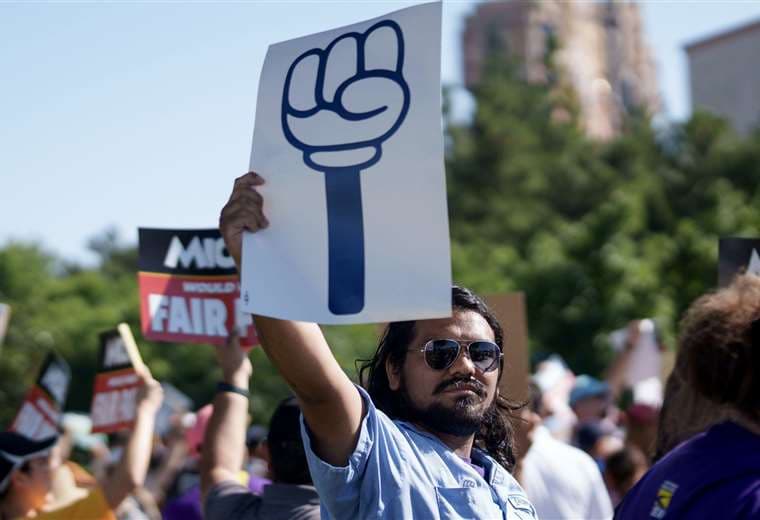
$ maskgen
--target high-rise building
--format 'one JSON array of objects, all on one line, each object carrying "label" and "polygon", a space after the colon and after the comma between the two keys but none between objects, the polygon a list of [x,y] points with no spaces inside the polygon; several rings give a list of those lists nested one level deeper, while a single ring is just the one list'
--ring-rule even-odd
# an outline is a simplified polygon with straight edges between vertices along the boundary
[{"label": "high-rise building", "polygon": [[739,133],[745,135],[760,125],[760,20],[693,42],[685,47],[688,56],[690,76],[690,84],[692,108],[706,110],[727,118]]},{"label": "high-rise building", "polygon": [[625,113],[637,107],[653,114],[659,110],[660,102],[655,65],[644,39],[639,6],[635,1],[609,1],[600,3],[577,0],[513,0],[479,4],[467,20],[464,35],[464,56],[465,82],[468,87],[477,86],[486,57],[496,49],[517,60],[526,79],[532,82],[547,82],[546,56],[555,43],[554,61],[565,82],[573,87],[579,100],[581,121],[588,135],[604,140],[619,134]]}]

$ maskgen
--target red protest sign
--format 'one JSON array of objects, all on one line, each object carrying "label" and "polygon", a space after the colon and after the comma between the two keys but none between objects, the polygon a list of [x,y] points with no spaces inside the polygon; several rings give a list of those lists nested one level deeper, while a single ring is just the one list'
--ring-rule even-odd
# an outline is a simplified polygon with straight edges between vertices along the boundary
[{"label": "red protest sign", "polygon": [[134,423],[136,408],[136,395],[141,382],[134,369],[130,368],[119,371],[99,374],[95,378],[94,395],[91,413],[93,423],[92,432],[112,432],[127,429]]},{"label": "red protest sign", "polygon": [[226,251],[222,237],[217,229],[182,230],[152,229],[140,228],[139,233],[139,279],[141,310],[141,328],[144,337],[157,341],[223,344],[233,327],[237,327],[242,346],[250,346],[258,343],[251,316],[241,310],[239,281],[233,261]]},{"label": "red protest sign", "polygon": [[99,371],[95,379],[91,415],[93,433],[108,433],[128,429],[134,424],[136,409],[136,397],[143,380],[137,374],[143,363],[128,325],[122,323],[114,330],[105,332],[100,335]]},{"label": "red protest sign", "polygon": [[28,392],[12,424],[10,429],[34,440],[45,439],[58,434],[58,428],[71,377],[70,370],[66,362],[62,358],[50,352],[44,361],[35,385]]}]

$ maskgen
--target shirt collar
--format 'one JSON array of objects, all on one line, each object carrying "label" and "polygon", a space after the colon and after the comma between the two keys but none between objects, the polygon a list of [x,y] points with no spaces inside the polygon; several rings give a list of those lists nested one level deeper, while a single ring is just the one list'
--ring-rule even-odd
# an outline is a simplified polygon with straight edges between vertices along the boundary
[{"label": "shirt collar", "polygon": [[[470,458],[473,463],[485,469],[485,480],[490,483],[498,469],[494,470],[495,466],[499,466],[482,450],[474,446],[471,450]],[[399,426],[412,431],[417,434],[423,436],[436,442],[449,451],[453,451],[435,435],[423,430],[408,422],[400,420],[393,421]],[[457,459],[467,464],[462,458],[457,456]]]}]

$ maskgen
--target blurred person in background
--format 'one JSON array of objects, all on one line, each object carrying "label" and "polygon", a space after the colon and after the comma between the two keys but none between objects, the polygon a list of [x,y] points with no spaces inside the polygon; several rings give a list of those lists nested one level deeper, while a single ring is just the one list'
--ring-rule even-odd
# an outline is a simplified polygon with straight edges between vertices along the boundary
[{"label": "blurred person in background", "polygon": [[[164,520],[203,520],[203,506],[201,498],[201,483],[200,460],[202,448],[204,444],[210,420],[214,411],[213,404],[207,404],[195,413],[195,419],[185,432],[185,442],[188,449],[184,467],[177,474],[168,494],[168,498],[162,512]],[[270,483],[269,479],[248,473],[241,467],[237,474],[238,481],[248,485],[248,490],[257,495],[261,494],[265,486]]]},{"label": "blurred person in background", "polygon": [[683,364],[685,379],[683,383],[708,400],[718,405],[719,422],[679,445],[658,461],[651,469],[629,492],[618,507],[616,517],[621,519],[656,518],[718,518],[747,519],[760,517],[760,277],[753,275],[740,275],[726,288],[703,296],[694,302],[682,319],[678,355]]},{"label": "blurred person in background", "polygon": [[576,437],[576,446],[583,451],[590,455],[597,465],[600,472],[604,471],[606,460],[612,454],[618,451],[624,447],[624,441],[619,431],[603,423],[586,423],[578,429]]},{"label": "blurred person in background", "polygon": [[570,393],[569,404],[577,418],[572,444],[589,454],[599,465],[600,471],[604,470],[604,462],[610,454],[622,448],[623,444],[622,440],[623,434],[618,425],[619,413],[612,401],[612,396],[610,387],[607,383],[587,375],[581,375],[576,377],[574,385]]},{"label": "blurred person in background", "polygon": [[609,386],[613,400],[617,401],[625,391],[631,391],[633,402],[637,404],[645,404],[657,409],[661,406],[663,393],[661,375],[663,364],[662,354],[665,350],[656,324],[653,319],[632,320],[626,328],[620,329],[610,334],[610,339],[616,354],[607,371],[605,379]]},{"label": "blurred person in background", "polygon": [[663,344],[654,320],[650,319],[632,320],[626,328],[614,332],[609,335],[617,354],[607,371],[606,379],[613,401],[628,403],[619,419],[625,432],[625,444],[636,446],[648,460],[653,460],[659,420],[659,414],[663,399],[663,386],[661,381]]},{"label": "blurred person in background", "polygon": [[542,418],[545,414],[542,403],[542,394],[537,384],[530,383],[529,407],[523,409],[521,415],[525,422],[519,428],[530,428],[528,447],[518,466],[517,478],[536,509],[538,518],[547,519],[569,519],[599,520],[612,518],[613,509],[597,465],[589,455],[578,449],[554,438],[542,424]]},{"label": "blurred person in background", "polygon": [[575,378],[574,384],[570,392],[569,399],[569,404],[576,416],[578,426],[589,423],[597,423],[603,421],[610,422],[609,416],[612,403],[612,395],[608,384],[588,375],[580,375]]},{"label": "blurred person in background", "polygon": [[32,441],[14,432],[0,432],[0,520],[11,520],[27,518],[65,520],[86,520],[115,519],[114,512],[130,494],[144,483],[150,457],[155,415],[161,403],[162,395],[161,388],[146,369],[138,374],[143,382],[137,396],[135,422],[120,462],[111,476],[98,481],[97,485],[86,490],[84,495],[73,495],[69,503],[57,503],[54,510],[49,507],[54,475],[61,465],[60,454],[54,447],[59,438],[55,437],[42,441]]},{"label": "blurred person in background", "polygon": [[545,412],[542,422],[543,426],[548,429],[555,438],[567,443],[571,443],[574,429],[577,419],[569,404],[569,396],[574,384],[575,377],[562,358],[558,354],[553,354],[537,364],[532,380],[538,385],[542,395],[542,408]]},{"label": "blurred person in background", "polygon": [[647,461],[651,461],[653,457],[657,435],[659,416],[659,408],[647,404],[639,403],[634,403],[627,408],[623,414],[625,429],[625,444],[635,446],[646,457]]},{"label": "blurred person in background", "polygon": [[47,506],[48,509],[55,509],[84,497],[90,489],[97,485],[97,478],[90,473],[74,460],[78,460],[91,469],[98,466],[101,461],[108,458],[107,437],[103,434],[90,435],[91,423],[89,416],[84,414],[64,413],[61,418],[60,427],[60,433],[55,448],[58,452],[58,458],[63,462],[52,472],[51,493]]},{"label": "blurred person in background", "polygon": [[[121,503],[115,511],[117,520],[161,520],[161,515],[153,495],[144,488],[142,484],[132,491]],[[98,481],[114,478],[121,463],[121,459],[129,441],[130,431],[120,431],[109,434],[108,452],[101,472],[93,474]],[[155,439],[152,437],[150,450],[152,456]],[[150,461],[147,472],[150,473]],[[146,474],[143,482],[148,479]]]},{"label": "blurred person in background", "polygon": [[[192,425],[196,415],[191,412],[182,411],[169,417],[168,424],[161,435],[155,441],[148,474],[146,480],[145,489],[150,492],[159,508],[163,508],[167,500],[167,496],[176,480],[178,475],[184,468],[188,456],[186,439],[186,430]],[[160,411],[157,421],[162,417]]]},{"label": "blurred person in background", "polygon": [[248,460],[246,465],[247,471],[252,478],[255,476],[272,480],[269,465],[267,461],[266,447],[267,429],[259,425],[251,425],[246,432],[246,445],[248,452]]},{"label": "blurred person in background", "polygon": [[614,506],[617,506],[624,496],[641,478],[647,471],[649,466],[647,458],[641,450],[634,445],[628,445],[607,457],[604,470],[604,480],[608,490],[610,498]]},{"label": "blurred person in background", "polygon": [[199,462],[200,452],[208,422],[213,410],[212,405],[208,404],[199,409],[193,414],[187,416],[186,422],[187,426],[184,430],[184,439],[185,455],[180,468],[176,471],[173,481],[167,490],[165,503],[162,509],[164,520],[202,520],[202,509],[200,501],[200,483]]},{"label": "blurred person in background", "polygon": [[240,347],[237,337],[233,335],[226,345],[217,347],[217,357],[223,373],[223,381],[219,384],[203,447],[201,470],[201,484],[206,520],[250,519],[315,520],[320,519],[320,501],[310,475],[301,435],[299,405],[293,397],[280,402],[270,421],[268,434],[262,452],[269,463],[272,483],[265,486],[260,497],[240,483],[239,475],[245,461],[246,445],[246,420],[248,408],[248,390],[252,367],[245,351]]}]

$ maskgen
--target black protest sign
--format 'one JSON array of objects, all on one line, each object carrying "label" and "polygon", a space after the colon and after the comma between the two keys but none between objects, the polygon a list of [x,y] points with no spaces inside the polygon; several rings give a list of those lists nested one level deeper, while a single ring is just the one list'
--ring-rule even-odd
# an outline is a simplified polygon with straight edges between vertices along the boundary
[{"label": "black protest sign", "polygon": [[241,344],[247,346],[257,344],[257,340],[251,316],[241,310],[239,280],[234,262],[228,252],[218,229],[204,229],[182,230],[140,228],[139,233],[139,277],[141,309],[141,329],[144,337],[157,341],[223,344],[235,326],[238,330]]},{"label": "black protest sign", "polygon": [[57,434],[59,425],[71,378],[71,373],[68,365],[60,356],[49,352],[42,366],[35,384],[28,392],[14,420],[10,429],[19,433],[31,439],[38,440],[45,439]]},{"label": "black protest sign", "polygon": [[719,286],[724,287],[730,284],[733,279],[737,274],[748,273],[760,276],[760,238],[746,238],[726,237],[719,240],[719,264],[718,268],[719,282]]}]

